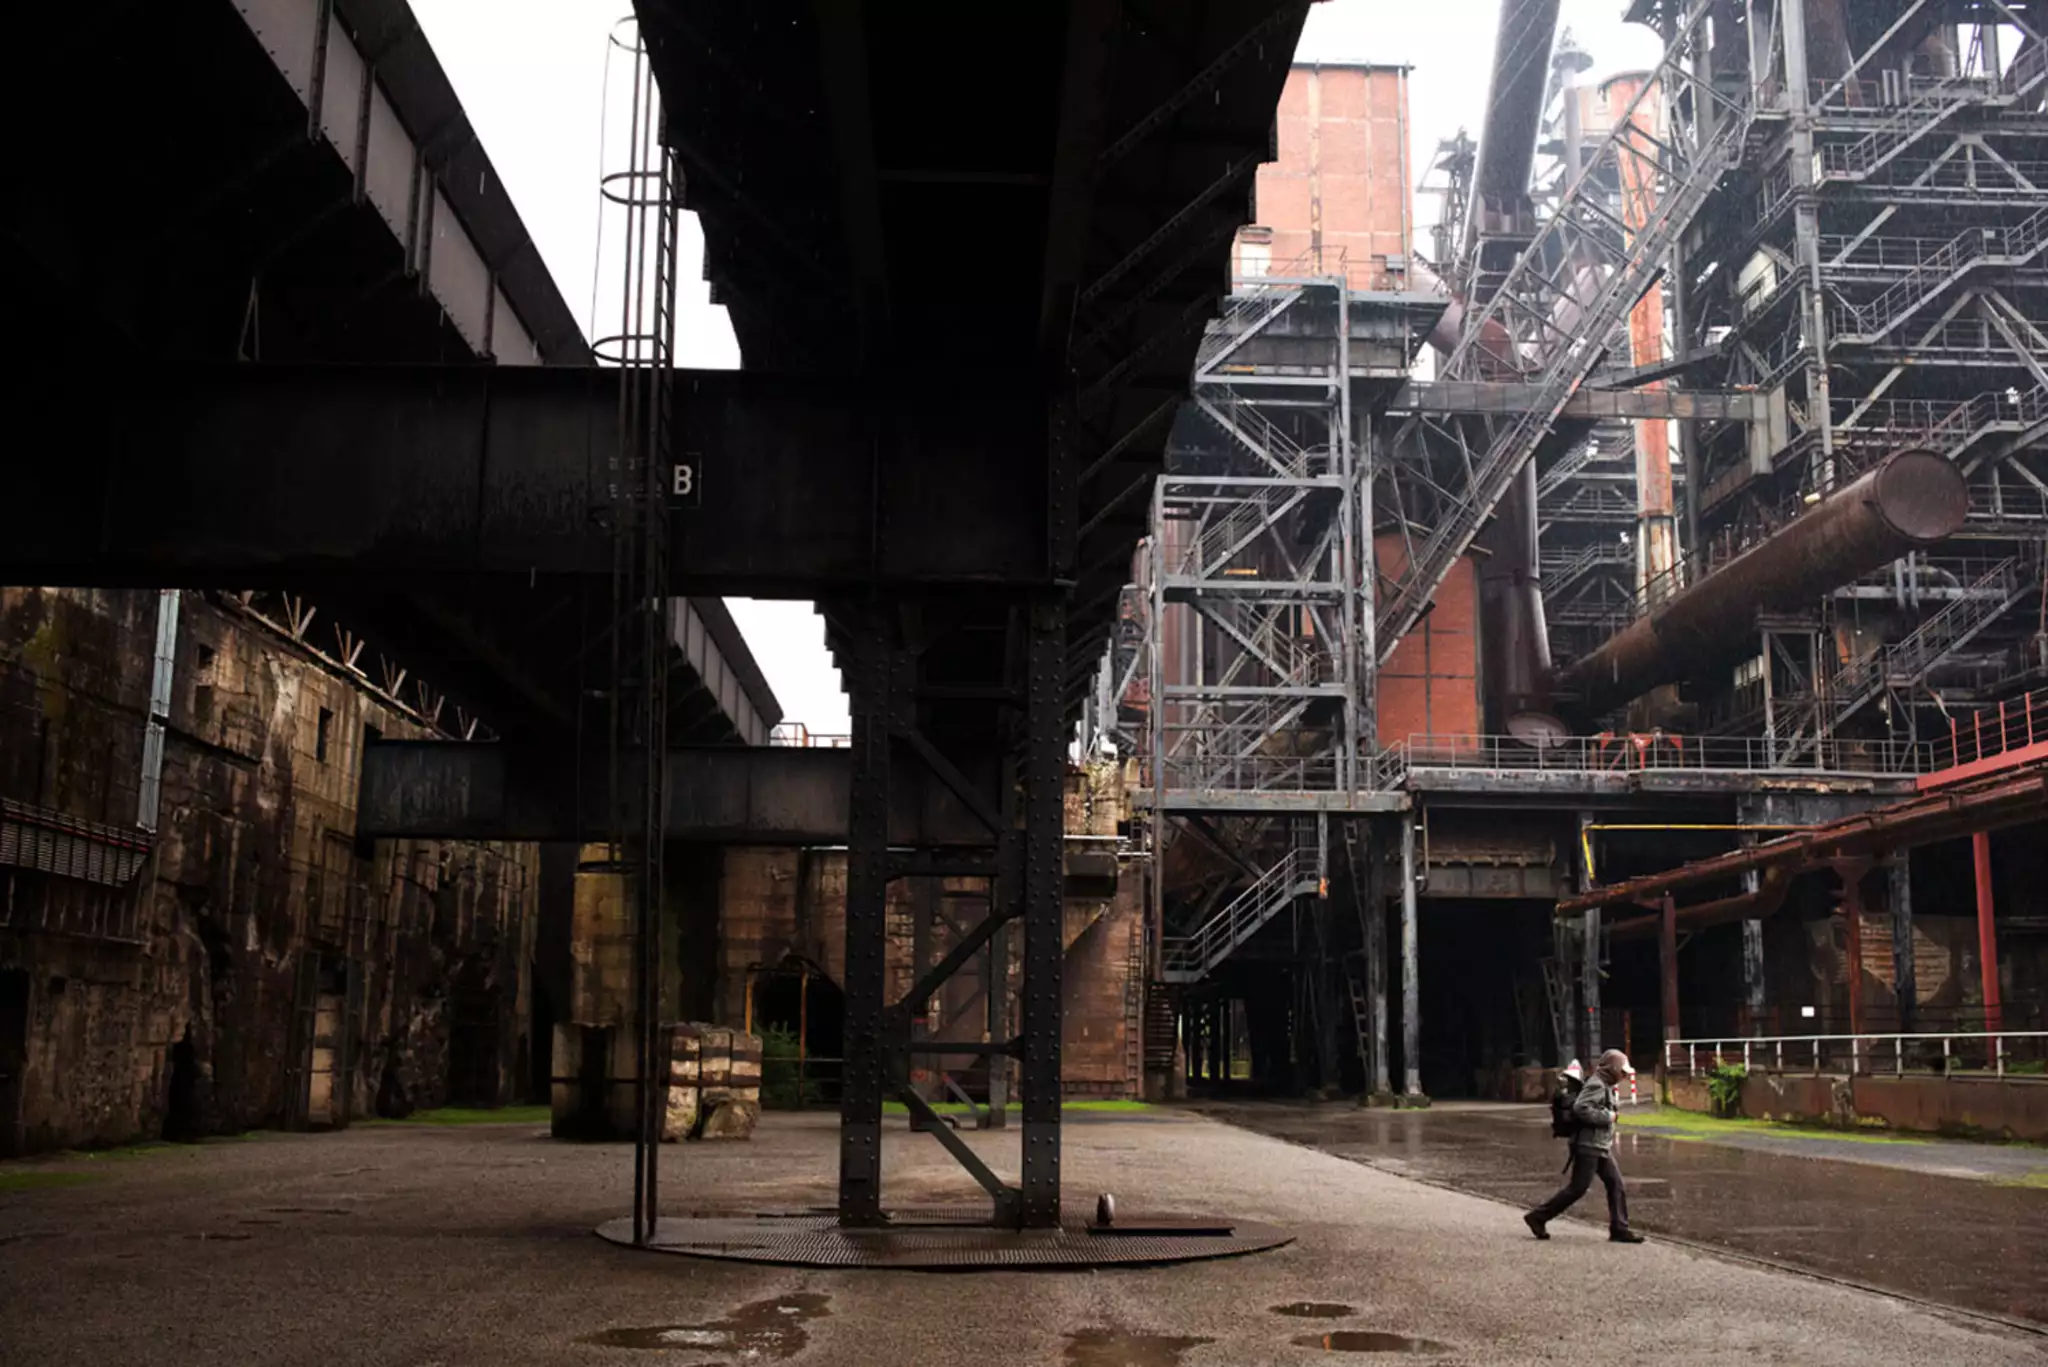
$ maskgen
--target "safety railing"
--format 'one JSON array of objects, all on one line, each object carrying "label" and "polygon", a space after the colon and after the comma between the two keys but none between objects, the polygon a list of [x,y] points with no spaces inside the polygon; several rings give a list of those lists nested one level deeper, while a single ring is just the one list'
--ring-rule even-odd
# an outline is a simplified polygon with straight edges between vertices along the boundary
[{"label": "safety railing", "polygon": [[1922,772],[1930,774],[1987,760],[2048,743],[2048,689],[2039,689],[2024,695],[1949,718],[1949,735],[1923,744]]},{"label": "safety railing", "polygon": [[803,723],[785,722],[776,725],[770,732],[769,743],[772,748],[851,748],[851,738],[848,734],[811,732]]},{"label": "safety railing", "polygon": [[1749,1071],[1776,1074],[1873,1074],[1888,1071],[1896,1076],[1935,1070],[1947,1077],[1966,1072],[1984,1072],[1996,1077],[2037,1075],[2048,1081],[2048,1031],[1970,1032],[1839,1034],[1671,1040],[1664,1044],[1664,1067],[1668,1076],[1696,1077],[1718,1066],[1739,1064]]},{"label": "safety railing", "polygon": [[1788,760],[1785,741],[1766,737],[1688,736],[1650,732],[1566,737],[1550,745],[1534,745],[1513,736],[1414,735],[1382,752],[1374,768],[1380,773],[1406,775],[1419,770],[1449,770],[1511,774],[1549,773],[1598,775],[1676,772],[1755,772],[1789,770],[1905,776],[1920,773],[1927,757],[1919,744],[1891,741],[1828,741]]},{"label": "safety railing", "polygon": [[1140,769],[1148,787],[1158,771],[1168,791],[1209,791],[1299,793],[1336,791],[1339,783],[1336,753],[1327,750],[1312,756],[1296,757],[1264,755],[1171,755],[1158,770],[1150,759]]},{"label": "safety railing", "polygon": [[1840,340],[1877,341],[1924,305],[1942,284],[1982,264],[2019,265],[2033,258],[2048,241],[2048,209],[2043,209],[2006,228],[1981,227],[1967,230],[1930,255],[1872,299],[1859,304],[1839,303],[1835,327]]},{"label": "safety railing", "polygon": [[1161,977],[1168,982],[1193,982],[1212,970],[1296,898],[1316,890],[1314,854],[1295,847],[1190,935],[1161,937]]}]

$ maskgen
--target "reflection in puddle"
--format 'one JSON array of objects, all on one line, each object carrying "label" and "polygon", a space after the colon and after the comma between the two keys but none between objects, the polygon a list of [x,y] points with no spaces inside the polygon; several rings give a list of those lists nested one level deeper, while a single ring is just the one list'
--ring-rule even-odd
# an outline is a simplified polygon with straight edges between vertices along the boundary
[{"label": "reflection in puddle", "polygon": [[1424,1339],[1377,1331],[1337,1331],[1328,1334],[1300,1336],[1292,1340],[1295,1345],[1335,1352],[1358,1353],[1434,1353],[1446,1351],[1447,1345]]},{"label": "reflection in puddle", "polygon": [[806,1321],[826,1315],[830,1297],[820,1294],[794,1294],[742,1306],[724,1318],[702,1324],[614,1328],[584,1337],[580,1342],[600,1346],[655,1349],[697,1349],[715,1353],[732,1353],[747,1361],[786,1360],[798,1354],[808,1343],[808,1332],[803,1326]]},{"label": "reflection in puddle", "polygon": [[1270,1307],[1270,1313],[1284,1316],[1304,1318],[1341,1318],[1357,1313],[1352,1306],[1335,1303],[1304,1301]]},{"label": "reflection in puddle", "polygon": [[1064,1360],[1068,1367],[1176,1367],[1187,1350],[1214,1341],[1203,1337],[1180,1337],[1127,1333],[1109,1329],[1086,1329],[1069,1334]]}]

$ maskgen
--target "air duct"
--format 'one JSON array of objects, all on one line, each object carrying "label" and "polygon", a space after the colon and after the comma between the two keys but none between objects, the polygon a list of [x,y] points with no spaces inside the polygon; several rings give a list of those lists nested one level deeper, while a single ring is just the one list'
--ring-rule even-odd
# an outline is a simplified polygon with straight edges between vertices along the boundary
[{"label": "air duct", "polygon": [[1940,542],[1960,530],[1968,511],[1967,485],[1957,466],[1935,452],[1915,450],[1894,454],[1873,470],[1819,503],[1758,545],[1668,599],[1571,667],[1564,678],[1594,714],[1605,712],[1663,684],[1676,682],[1727,660],[1752,640],[1758,611],[1795,609],[1914,550]]}]

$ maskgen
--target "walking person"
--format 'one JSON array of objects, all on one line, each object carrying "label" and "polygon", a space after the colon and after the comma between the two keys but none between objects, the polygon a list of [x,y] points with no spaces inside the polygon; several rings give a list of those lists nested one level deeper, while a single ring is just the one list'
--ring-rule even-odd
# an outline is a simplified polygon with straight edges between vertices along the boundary
[{"label": "walking person", "polygon": [[1623,1051],[1611,1049],[1603,1053],[1571,1104],[1571,1115],[1576,1127],[1571,1139],[1570,1179],[1549,1201],[1525,1215],[1525,1222],[1538,1240],[1549,1239],[1546,1226],[1586,1193],[1596,1173],[1606,1189],[1611,1242],[1640,1244],[1644,1239],[1629,1227],[1625,1182],[1612,1154],[1615,1121],[1619,1111],[1614,1089],[1635,1073]]}]

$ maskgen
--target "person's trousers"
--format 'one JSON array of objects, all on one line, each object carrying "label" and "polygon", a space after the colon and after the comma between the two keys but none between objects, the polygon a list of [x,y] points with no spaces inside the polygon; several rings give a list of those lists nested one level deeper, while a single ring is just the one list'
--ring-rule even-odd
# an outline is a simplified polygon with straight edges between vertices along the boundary
[{"label": "person's trousers", "polygon": [[1545,1222],[1555,1219],[1587,1192],[1596,1173],[1605,1186],[1612,1232],[1629,1229],[1626,1192],[1622,1174],[1610,1153],[1574,1149],[1569,1180],[1559,1191],[1531,1214]]}]

